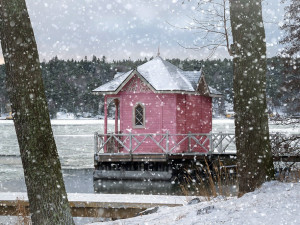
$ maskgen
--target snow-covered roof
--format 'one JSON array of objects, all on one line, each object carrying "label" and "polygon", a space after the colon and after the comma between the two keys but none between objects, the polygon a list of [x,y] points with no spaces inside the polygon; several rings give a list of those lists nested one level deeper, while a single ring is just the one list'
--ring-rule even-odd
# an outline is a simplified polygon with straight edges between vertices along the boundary
[{"label": "snow-covered roof", "polygon": [[198,71],[182,71],[182,72],[184,75],[189,81],[193,87],[195,91],[197,88],[197,86],[199,82],[199,80],[202,74],[202,70]]},{"label": "snow-covered roof", "polygon": [[222,93],[221,93],[215,89],[209,86],[208,85],[209,89],[210,95],[222,95]]},{"label": "snow-covered roof", "polygon": [[125,80],[133,71],[134,70],[131,70],[126,73],[121,74],[110,81],[93,90],[93,92],[112,92],[116,91],[116,90]]},{"label": "snow-covered roof", "polygon": [[114,76],[114,78],[116,78],[126,73],[122,72],[117,72]]},{"label": "snow-covered roof", "polygon": [[144,64],[137,67],[137,71],[158,91],[171,91],[175,90],[184,91],[195,91],[195,90],[189,81],[185,76],[182,70],[170,63],[162,59],[161,57],[157,56],[152,60]]},{"label": "snow-covered roof", "polygon": [[[136,74],[142,77],[145,81],[149,83],[152,88],[156,91],[161,92],[175,92],[179,91],[182,92],[198,93],[197,89],[200,79],[202,75],[202,70],[198,71],[184,71],[177,67],[167,61],[163,60],[159,55],[153,59],[137,67],[136,70],[132,70],[125,73],[118,73],[115,75],[113,80],[93,90],[93,92],[97,92],[110,94],[117,93],[130,79],[132,75]],[[215,97],[222,94],[209,86],[209,94],[212,94],[212,97]]]}]

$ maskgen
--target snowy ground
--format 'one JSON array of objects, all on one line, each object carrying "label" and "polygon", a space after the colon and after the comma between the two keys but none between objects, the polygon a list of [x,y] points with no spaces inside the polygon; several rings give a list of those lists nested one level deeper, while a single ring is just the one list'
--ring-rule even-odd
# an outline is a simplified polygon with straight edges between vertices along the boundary
[{"label": "snowy ground", "polygon": [[300,183],[282,183],[273,181],[266,183],[259,189],[254,192],[247,194],[240,198],[233,198],[227,199],[218,198],[210,201],[206,201],[196,204],[177,207],[163,207],[159,209],[157,213],[128,219],[101,223],[91,223],[94,225],[119,225],[140,225],[144,224],[153,225],[183,224],[187,225],[196,224],[226,224],[230,225],[237,224],[256,224],[254,225],[263,224],[271,225],[288,224],[300,224],[300,203]]}]

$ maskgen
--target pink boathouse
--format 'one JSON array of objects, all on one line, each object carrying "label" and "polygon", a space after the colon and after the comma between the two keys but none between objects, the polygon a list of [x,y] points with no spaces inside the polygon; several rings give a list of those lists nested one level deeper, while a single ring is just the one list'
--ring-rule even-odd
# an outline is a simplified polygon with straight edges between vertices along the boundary
[{"label": "pink boathouse", "polygon": [[[99,169],[103,163],[116,161],[121,162],[148,162],[150,161],[154,162],[165,161],[172,155],[178,155],[184,153],[190,154],[197,153],[208,153],[210,146],[209,134],[212,130],[212,97],[221,97],[221,93],[210,87],[207,84],[202,70],[198,71],[184,71],[166,61],[159,56],[134,69],[125,73],[117,73],[113,80],[93,90],[95,94],[104,95],[104,133],[95,135],[96,148],[95,161],[95,167]],[[114,132],[108,132],[108,104],[115,104],[115,125]]]}]

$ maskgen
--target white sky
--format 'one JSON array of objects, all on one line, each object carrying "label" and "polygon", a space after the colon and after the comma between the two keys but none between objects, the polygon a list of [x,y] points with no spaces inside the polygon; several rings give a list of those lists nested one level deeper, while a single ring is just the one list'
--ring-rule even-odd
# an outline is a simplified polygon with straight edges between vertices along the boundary
[{"label": "white sky", "polygon": [[[128,59],[129,57],[133,59],[149,57],[156,55],[159,44],[160,46],[161,55],[166,58],[192,58],[201,59],[207,57],[207,51],[196,51],[182,48],[178,44],[178,42],[186,46],[192,46],[193,42],[198,36],[194,31],[183,30],[172,27],[167,23],[183,26],[192,21],[187,17],[192,14],[197,1],[193,1],[182,4],[183,0],[26,0],[34,30],[41,60],[48,60],[57,55],[59,58],[68,59],[81,59],[87,55],[89,59],[93,55],[100,57],[104,55],[110,60],[117,59]],[[277,54],[280,50],[278,44],[278,40],[282,35],[282,31],[279,30],[279,25],[283,19],[283,6],[279,0],[264,0],[263,9],[266,31],[268,52],[269,57]],[[220,49],[213,57],[217,58],[229,57],[224,49]],[[2,53],[0,57],[0,62],[3,63]]]}]

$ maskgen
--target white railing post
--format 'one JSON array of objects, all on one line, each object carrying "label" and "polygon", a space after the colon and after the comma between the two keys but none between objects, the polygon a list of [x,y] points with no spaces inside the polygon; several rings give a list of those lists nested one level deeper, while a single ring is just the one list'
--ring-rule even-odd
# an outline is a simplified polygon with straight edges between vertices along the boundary
[{"label": "white railing post", "polygon": [[221,138],[220,149],[219,153],[223,153],[223,136],[222,132],[220,132]]},{"label": "white railing post", "polygon": [[94,134],[94,150],[95,154],[99,152],[98,145],[98,134],[96,131]]},{"label": "white railing post", "polygon": [[166,152],[169,153],[169,132],[167,129],[166,136]]},{"label": "white railing post", "polygon": [[191,133],[189,130],[188,137],[188,152],[191,152]]},{"label": "white railing post", "polygon": [[132,134],[130,131],[129,136],[129,142],[130,140],[129,144],[129,148],[130,152],[128,153],[132,154]]},{"label": "white railing post", "polygon": [[207,135],[209,135],[209,140],[210,144],[209,142],[210,148],[210,152],[213,153],[214,151],[213,139],[212,138],[213,133],[211,132]]},{"label": "white railing post", "polygon": [[[131,154],[143,144],[146,140],[146,138],[151,139],[165,154],[171,153],[181,146],[182,144],[188,142],[188,146],[183,146],[185,147],[184,151],[192,152],[197,145],[206,150],[209,148],[207,153],[212,154],[216,153],[223,154],[227,152],[231,153],[236,150],[235,141],[235,135],[232,133],[202,133],[194,134],[190,132],[186,134],[170,134],[168,130],[166,133],[139,134],[132,134],[131,132],[126,134],[100,134],[96,132],[94,134],[94,150],[95,154],[108,153],[108,149],[109,145],[112,141],[110,140],[115,140],[119,150],[119,145],[125,149]],[[271,144],[275,147],[279,148],[278,151],[282,149],[282,146],[277,146],[278,141],[285,137],[281,134],[277,134],[277,136],[274,134],[270,134],[270,138]],[[300,139],[295,136],[295,140],[290,138],[289,145],[294,148],[299,148],[300,143]],[[155,138],[157,135],[162,137],[157,141]],[[141,138],[142,136],[145,136],[141,141]],[[110,153],[118,153],[113,151]],[[197,137],[200,137],[199,141]],[[129,144],[127,143],[129,138]],[[206,142],[209,141],[209,144]]]}]

